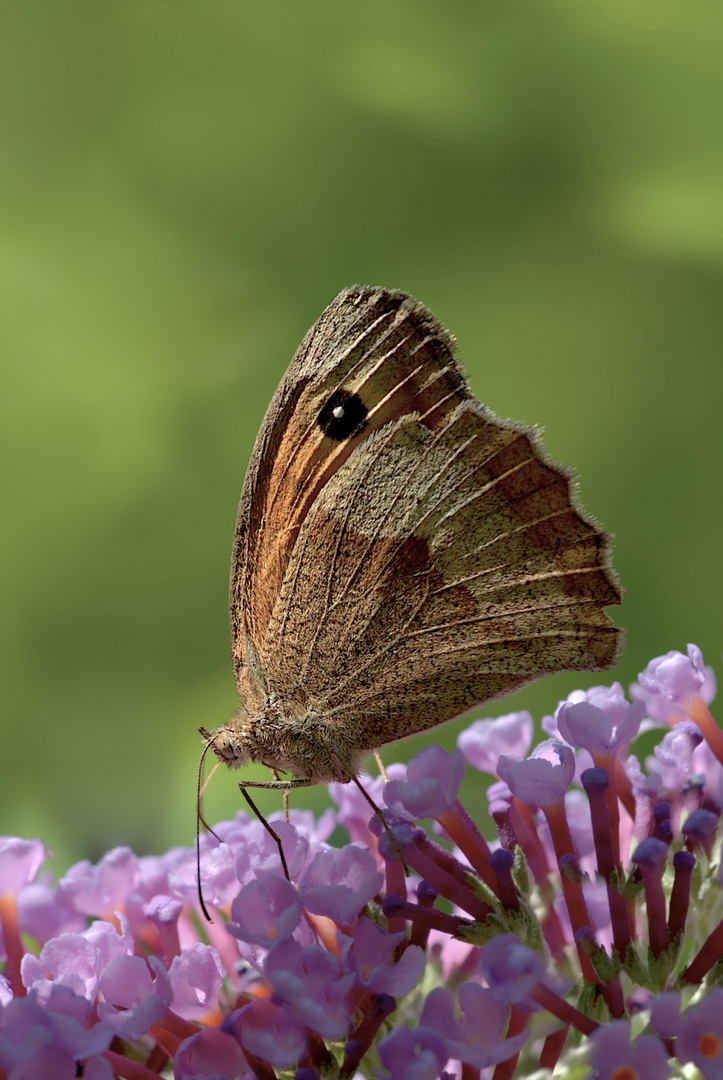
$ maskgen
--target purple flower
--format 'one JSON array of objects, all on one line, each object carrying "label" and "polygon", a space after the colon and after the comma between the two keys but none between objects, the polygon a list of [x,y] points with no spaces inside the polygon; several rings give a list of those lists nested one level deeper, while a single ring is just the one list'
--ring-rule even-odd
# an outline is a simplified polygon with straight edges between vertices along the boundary
[{"label": "purple flower", "polygon": [[138,859],[129,847],[118,847],[106,853],[96,866],[85,860],[75,864],[58,883],[57,897],[60,904],[85,915],[106,917],[122,907],[127,896],[136,886],[139,874]]},{"label": "purple flower", "polygon": [[[145,908],[143,912],[144,919],[153,924],[157,930],[159,947],[165,964],[169,965],[174,957],[180,953],[180,944],[178,928],[179,919],[183,911],[183,903],[178,899],[162,894],[157,894]],[[139,936],[145,937],[142,927],[136,925],[134,928]]]},{"label": "purple flower", "polygon": [[564,702],[557,712],[557,722],[560,733],[567,743],[575,747],[587,750],[594,758],[596,754],[605,754],[623,744],[630,742],[636,735],[645,712],[645,708],[642,702],[636,702],[626,707],[624,711],[618,712],[619,718],[613,721],[607,712],[588,702],[584,701],[577,703]]},{"label": "purple flower", "polygon": [[[144,856],[138,859],[138,872],[135,886],[124,899],[123,908],[135,936],[154,949],[160,927],[157,910],[152,919],[147,913],[148,905],[158,896],[168,897],[194,905],[198,903],[198,884],[196,879],[195,854],[188,849],[173,848],[161,856]],[[172,923],[166,923],[164,934],[167,939],[164,947],[169,947],[173,929]],[[205,842],[201,837],[202,848]],[[236,889],[239,882],[235,881]]]},{"label": "purple flower", "polygon": [[225,1080],[229,1077],[233,1077],[237,1080],[251,1080],[255,1075],[249,1065],[238,1040],[221,1028],[211,1027],[187,1038],[180,1045],[173,1062],[174,1080]]},{"label": "purple flower", "polygon": [[246,1049],[275,1068],[281,1069],[293,1066],[306,1054],[306,1033],[303,1027],[293,1019],[287,1007],[266,999],[260,999],[233,1012],[223,1023],[223,1030],[233,1034]]},{"label": "purple flower", "polygon": [[483,975],[492,993],[503,1001],[513,1004],[518,1004],[525,1000],[543,978],[545,973],[545,961],[540,954],[522,944],[515,934],[502,934],[492,939],[483,949],[481,966]]},{"label": "purple flower", "polygon": [[18,921],[21,929],[31,935],[40,945],[64,932],[80,932],[86,925],[85,917],[60,905],[57,900],[55,887],[51,885],[48,878],[30,883],[21,888],[17,896]]},{"label": "purple flower", "polygon": [[[596,941],[609,949],[613,939],[610,909],[607,887],[603,881],[595,878],[593,873],[591,882],[583,884],[583,894],[590,918],[591,927],[594,932]],[[560,911],[561,920],[567,923],[568,918],[567,913]]]},{"label": "purple flower", "polygon": [[682,1018],[682,1027],[676,1041],[676,1056],[683,1062],[692,1061],[707,1080],[719,1080],[723,1075],[723,990],[716,988],[711,991],[708,997],[685,1011]]},{"label": "purple flower", "polygon": [[[374,813],[369,804],[355,784],[344,784],[333,782],[328,785],[329,794],[339,808],[337,817],[338,823],[346,829],[353,842],[369,846],[372,841],[372,835],[369,829],[369,822]],[[381,805],[386,781],[382,776],[372,777],[367,774],[361,774],[358,778],[365,791],[377,806]],[[403,780],[406,775],[406,767],[400,764],[391,764],[388,770],[388,776],[393,780]]]},{"label": "purple flower", "polygon": [[664,767],[686,775],[692,771],[692,759],[695,749],[703,740],[703,734],[697,724],[684,719],[662,737],[661,743],[654,747],[654,755]]},{"label": "purple flower", "polygon": [[436,818],[448,811],[456,801],[459,788],[464,777],[464,756],[460,750],[456,750],[451,754],[435,743],[420,750],[408,764],[406,781],[389,781],[384,790],[385,803],[392,812],[404,818],[410,815],[413,820],[420,818]]},{"label": "purple flower", "polygon": [[82,935],[98,952],[101,973],[111,960],[122,955],[130,955],[134,950],[134,940],[128,920],[121,912],[115,912],[114,921],[94,920]]},{"label": "purple flower", "polygon": [[[289,808],[289,819],[291,824],[296,830],[298,836],[303,837],[308,841],[311,849],[315,849],[327,841],[333,832],[337,824],[336,815],[332,807],[328,807],[317,819],[312,811],[299,808]],[[286,819],[277,812],[270,815],[269,820],[276,827],[277,822],[282,823]],[[348,787],[353,785],[338,785]]]},{"label": "purple flower", "polygon": [[718,809],[723,809],[723,766],[714,754],[705,740],[694,750],[691,765],[692,773],[697,775],[702,780],[706,794],[717,805]]},{"label": "purple flower", "polygon": [[[451,1073],[485,1074],[499,1065],[508,1080],[539,1070],[577,1071],[588,1039],[593,1073],[601,1080],[654,1080],[668,1073],[667,1053],[703,1077],[723,1078],[723,991],[715,986],[715,965],[723,963],[723,921],[720,917],[721,870],[710,852],[717,849],[723,803],[723,736],[704,700],[709,691],[699,653],[672,654],[673,675],[688,678],[685,702],[675,702],[677,728],[663,736],[653,777],[643,778],[633,757],[612,775],[616,746],[629,741],[644,705],[627,703],[619,685],[574,692],[558,710],[559,731],[589,747],[598,759],[582,790],[567,791],[575,763],[590,754],[550,740],[525,761],[502,755],[499,782],[490,788],[500,845],[493,854],[457,796],[463,755],[428,746],[408,767],[393,766],[388,800],[403,814],[432,813],[468,863],[405,822],[396,828],[397,848],[353,787],[337,789],[345,811],[315,821],[310,811],[295,811],[292,823],[274,819],[297,887],[281,876],[278,848],[261,824],[241,813],[201,839],[201,878],[208,902],[218,908],[210,925],[199,918],[194,851],[180,848],[139,859],[127,848],[114,849],[96,864],[77,863],[57,888],[37,874],[44,850],[38,841],[0,840],[0,890],[0,951],[0,1077],[4,1080],[111,1080],[111,1076],[159,1076],[173,1047],[175,1080],[270,1080],[276,1069],[310,1080],[332,1071],[399,1080],[451,1080]],[[681,993],[655,993],[669,975],[671,941],[688,963],[676,976],[685,1000],[697,1002],[681,1014]],[[330,831],[343,816],[359,843],[338,849],[325,845]],[[628,1019],[649,1008],[654,1035],[632,1041]],[[485,755],[505,724],[461,741]],[[399,849],[423,880],[416,890],[404,876]],[[643,888],[619,893],[637,866]],[[641,988],[645,948],[657,959]],[[541,1013],[542,1025],[525,1041],[531,1012]],[[518,717],[510,727],[521,737],[527,724]],[[639,845],[631,857],[633,819]],[[499,931],[519,926],[523,938]],[[92,912],[106,916],[85,926]],[[487,889],[500,901],[493,911]]]},{"label": "purple flower", "polygon": [[264,973],[274,992],[275,1000],[285,1002],[291,1015],[299,1022],[326,1038],[334,1039],[344,1037],[348,1032],[353,1009],[349,995],[355,981],[355,974],[341,974],[338,959],[321,947],[314,945],[304,948],[291,938],[277,944],[269,951],[264,964]]},{"label": "purple flower", "polygon": [[[219,908],[226,908],[238,891],[240,878],[237,873],[236,862],[239,850],[224,842],[220,844],[212,838],[202,838],[201,863],[201,876],[205,902]],[[197,872],[194,862],[184,861],[175,867],[169,878],[172,894],[178,895],[188,903],[196,903],[198,891]]]},{"label": "purple flower", "polygon": [[[201,838],[201,872],[206,902],[221,908],[228,906],[237,894],[239,885],[269,874],[281,876],[283,872],[277,844],[258,821],[248,821],[242,813],[236,821],[223,822],[213,829],[222,842],[209,834]],[[281,838],[287,862],[292,878],[296,879],[303,870],[309,854],[309,841],[290,823],[274,820],[274,828]],[[197,899],[196,861],[187,853],[168,871],[169,888],[161,887],[156,890],[179,896],[192,905]]]},{"label": "purple flower", "polygon": [[341,849],[330,849],[319,851],[305,872],[300,882],[300,890],[304,907],[313,913],[328,916],[339,926],[347,926],[353,922],[361,909],[378,893],[383,881],[383,875],[377,868],[376,861],[370,853],[354,846],[348,845]]},{"label": "purple flower", "polygon": [[23,985],[29,990],[33,990],[40,1000],[47,1000],[53,987],[57,985],[64,985],[88,1001],[88,1010],[96,995],[100,979],[98,951],[80,934],[63,934],[45,943],[38,957],[31,953],[24,954],[21,966]]},{"label": "purple flower", "polygon": [[467,761],[476,769],[493,775],[497,775],[497,764],[501,755],[506,754],[521,758],[527,755],[532,744],[534,724],[531,714],[524,709],[490,720],[477,720],[459,735],[457,742],[458,748],[462,751]]},{"label": "purple flower", "polygon": [[[512,804],[513,796],[508,786],[504,781],[496,781],[488,786],[486,793],[490,806],[497,802],[501,803]],[[515,757],[514,760],[522,760]]]},{"label": "purple flower", "polygon": [[523,760],[508,756],[499,758],[498,769],[501,779],[505,781],[514,795],[524,803],[541,806],[561,801],[573,778],[575,770],[575,757],[570,747],[555,740],[548,740],[535,747],[531,756]]},{"label": "purple flower", "polygon": [[141,1037],[151,1025],[160,1020],[171,1004],[172,992],[169,976],[162,963],[154,956],[149,957],[148,962],[139,956],[119,956],[111,962],[102,975],[100,988],[106,1001],[98,1002],[98,1016],[108,1023],[116,1035],[131,1040]]},{"label": "purple flower", "polygon": [[594,1080],[613,1080],[624,1075],[626,1067],[630,1076],[638,1080],[663,1080],[671,1074],[663,1043],[655,1036],[641,1036],[631,1044],[631,1026],[628,1020],[617,1020],[601,1026],[591,1034],[588,1054],[589,1062],[592,1067]]},{"label": "purple flower", "polygon": [[454,1013],[454,999],[450,990],[438,987],[428,995],[420,1019],[420,1025],[434,1032],[444,1041],[449,1057],[479,1069],[507,1060],[518,1053],[529,1036],[529,1032],[525,1031],[509,1039],[503,1038],[510,1012],[508,1005],[496,997],[491,991],[476,984],[467,982],[460,985],[457,990],[457,998],[462,1015],[461,1022],[456,1019]]},{"label": "purple flower", "polygon": [[87,1002],[77,1002],[75,995],[66,987],[57,987],[43,1006],[32,991],[27,997],[13,999],[3,1007],[0,1016],[0,1069],[8,1070],[10,1077],[20,1080],[62,1080],[76,1077],[78,1064],[82,1060],[92,1060],[95,1074],[103,1080],[112,1080],[112,1070],[98,1057],[110,1044],[113,1034],[107,1025],[97,1024],[89,1030],[85,1029],[83,1016],[87,1009]]},{"label": "purple flower", "polygon": [[437,1080],[449,1056],[442,1039],[433,1032],[425,1028],[417,1027],[414,1032],[404,1026],[396,1029],[379,1044],[379,1054],[382,1064],[393,1080]]},{"label": "purple flower", "polygon": [[387,994],[400,998],[411,991],[421,976],[426,962],[424,951],[416,945],[409,945],[399,960],[394,963],[392,953],[406,937],[406,932],[391,934],[384,931],[367,917],[362,917],[356,922],[352,940],[339,932],[337,936],[345,970],[354,971],[357,986],[370,992]]},{"label": "purple flower", "polygon": [[678,1034],[682,1026],[681,1011],[681,996],[679,992],[670,991],[656,996],[653,1000],[651,1008],[651,1023],[658,1033],[666,1039]]},{"label": "purple flower", "polygon": [[110,963],[118,957],[130,955],[133,951],[133,941],[128,931],[128,922],[121,917],[122,934],[110,923],[96,921],[82,934],[64,933],[46,943],[37,957],[31,953],[26,953],[21,963],[21,974],[25,988],[35,990],[40,1000],[46,1001],[54,985],[69,986],[75,993],[91,1002],[95,999],[102,974]]},{"label": "purple flower", "polygon": [[720,820],[720,815],[699,807],[689,815],[681,829],[681,833],[691,844],[707,846],[713,844]]},{"label": "purple flower", "polygon": [[645,702],[649,716],[664,723],[672,724],[686,716],[686,707],[691,698],[700,695],[707,704],[711,701],[715,693],[715,682],[712,671],[705,667],[701,650],[695,644],[688,644],[687,657],[675,649],[653,659],[639,675],[639,682],[631,687],[631,696]]},{"label": "purple flower", "polygon": [[45,847],[40,840],[27,840],[8,836],[0,838],[0,896],[15,896],[24,886],[33,881],[45,858]]},{"label": "purple flower", "polygon": [[[639,842],[648,835],[652,829],[654,805],[661,789],[664,785],[663,778],[657,769],[651,771],[648,777],[641,770],[637,758],[631,754],[624,763],[624,771],[630,783],[634,804],[634,825],[633,836]],[[649,757],[648,762],[649,767],[653,762],[657,763],[655,759]]]},{"label": "purple flower", "polygon": [[302,903],[297,889],[284,878],[269,875],[263,878],[252,881],[245,885],[232,903],[230,920],[226,925],[227,931],[241,940],[269,948],[275,941],[290,937],[298,925],[302,912]]},{"label": "purple flower", "polygon": [[654,772],[647,776],[641,771],[638,759],[633,755],[629,755],[624,764],[624,768],[632,787],[633,793],[648,798],[654,798],[660,790],[663,782],[660,773]]},{"label": "purple flower", "polygon": [[631,860],[637,865],[645,867],[657,867],[663,864],[667,856],[668,850],[668,845],[662,841],[656,839],[652,837],[647,837],[639,844],[631,856]]},{"label": "purple flower", "polygon": [[168,972],[172,994],[172,1009],[178,1015],[189,1021],[202,1021],[218,1012],[218,1001],[226,972],[217,950],[211,946],[199,942],[185,948],[172,962]]},{"label": "purple flower", "polygon": [[597,686],[584,690],[573,690],[566,699],[558,704],[554,717],[547,716],[542,718],[541,725],[543,730],[551,737],[560,738],[560,731],[558,725],[558,718],[561,709],[571,704],[587,703],[603,711],[608,717],[613,726],[617,727],[622,721],[629,706],[623,689],[620,683],[616,681],[610,687],[604,686]]},{"label": "purple flower", "polygon": [[479,966],[479,956],[481,949],[469,946],[465,941],[454,938],[436,929],[432,929],[429,934],[428,941],[429,954],[433,957],[435,964],[441,968],[442,979],[445,983],[451,978],[458,977],[460,971],[477,970]]},{"label": "purple flower", "polygon": [[[255,877],[260,877],[270,874],[282,877],[283,873],[277,844],[264,827],[258,827],[245,843],[236,850],[235,859],[235,871],[239,881],[244,884]],[[274,820],[274,829],[280,837],[291,879],[296,880],[303,871],[308,860],[310,847],[308,839],[300,834],[293,825],[284,821]]]}]

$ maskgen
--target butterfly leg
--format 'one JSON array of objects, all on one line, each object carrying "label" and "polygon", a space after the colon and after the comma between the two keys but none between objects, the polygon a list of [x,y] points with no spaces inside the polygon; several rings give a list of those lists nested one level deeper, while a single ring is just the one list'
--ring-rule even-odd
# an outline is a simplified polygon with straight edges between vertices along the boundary
[{"label": "butterfly leg", "polygon": [[284,874],[287,880],[291,881],[282,843],[280,837],[260,811],[247,792],[247,787],[277,790],[283,791],[286,798],[288,798],[288,790],[299,787],[309,786],[314,782],[304,779],[299,779],[284,781],[277,779],[269,782],[261,782],[247,781],[239,782],[239,787],[243,796],[257,818],[277,844]]},{"label": "butterfly leg", "polygon": [[[289,823],[289,793],[288,789],[284,789],[282,794],[284,815],[284,819],[286,823]],[[272,770],[275,781],[279,782],[280,778],[277,770],[274,768]]]},{"label": "butterfly leg", "polygon": [[387,773],[386,769],[379,750],[375,750],[374,754],[379,770],[380,774],[385,782],[389,782],[389,777]]},{"label": "butterfly leg", "polygon": [[[394,835],[386,821],[382,810],[379,808],[363,786],[357,776],[352,773],[347,773],[348,781],[354,783],[361,793],[377,817],[388,836],[400,859],[406,876],[410,876],[410,870],[404,859],[401,849]],[[375,750],[375,755],[385,780],[388,781],[388,777],[385,770],[379,754]],[[342,773],[344,772],[342,765],[337,756],[332,751],[331,756]]]},{"label": "butterfly leg", "polygon": [[312,786],[319,781],[306,778],[296,778],[292,780],[256,781],[245,781],[239,782],[239,786],[242,790],[248,787],[270,790],[290,791],[290,790],[303,787]]}]

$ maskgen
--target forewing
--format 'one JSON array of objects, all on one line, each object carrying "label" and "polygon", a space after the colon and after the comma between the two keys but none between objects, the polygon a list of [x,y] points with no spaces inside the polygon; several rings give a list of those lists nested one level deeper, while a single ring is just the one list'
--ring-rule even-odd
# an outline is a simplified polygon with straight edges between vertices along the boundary
[{"label": "forewing", "polygon": [[[453,340],[424,308],[404,293],[356,286],[343,292],[332,302],[302,342],[271,403],[256,442],[242,490],[232,558],[230,594],[231,637],[235,672],[243,698],[248,657],[262,652],[299,535],[319,495],[369,437],[402,416],[436,409],[440,418],[453,408],[453,398],[469,393],[452,355]],[[329,404],[359,397],[365,413],[351,434],[329,423]],[[285,643],[277,641],[282,655]]]}]

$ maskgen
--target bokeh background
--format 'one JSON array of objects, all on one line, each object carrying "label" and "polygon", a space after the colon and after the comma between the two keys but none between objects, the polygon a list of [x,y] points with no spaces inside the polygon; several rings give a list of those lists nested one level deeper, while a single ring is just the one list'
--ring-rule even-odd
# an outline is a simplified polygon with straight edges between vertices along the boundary
[{"label": "bokeh background", "polygon": [[[236,505],[249,452],[271,394],[307,327],[341,288],[356,281],[404,288],[428,304],[455,334],[475,392],[499,414],[544,425],[549,452],[578,469],[584,505],[617,535],[615,563],[628,592],[616,618],[629,629],[627,651],[615,675],[627,686],[650,657],[694,640],[720,669],[723,271],[723,142],[721,134],[723,6],[715,0],[516,0],[512,4],[478,0],[272,0],[261,5],[238,0],[39,0],[3,6],[0,21],[0,297],[2,523],[0,832],[43,837],[57,852],[59,868],[123,842],[142,853],[193,842],[198,725],[217,726],[236,708],[226,623],[228,568]],[[490,716],[525,706],[539,718],[572,688],[600,680],[561,674],[479,714]],[[231,815],[240,804],[235,775],[215,775],[205,803],[209,820]],[[327,792],[301,792],[296,805],[325,806]],[[441,732],[450,747],[463,724],[458,721]],[[420,745],[410,741],[386,758],[406,757]],[[484,783],[469,779],[468,796],[482,798]]]}]

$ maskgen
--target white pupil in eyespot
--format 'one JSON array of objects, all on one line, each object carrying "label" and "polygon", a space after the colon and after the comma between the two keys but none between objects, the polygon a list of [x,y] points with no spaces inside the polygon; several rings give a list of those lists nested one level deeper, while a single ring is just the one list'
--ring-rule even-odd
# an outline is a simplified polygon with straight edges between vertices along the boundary
[{"label": "white pupil in eyespot", "polygon": [[333,416],[337,419],[341,419],[344,415],[344,410],[342,406],[338,404],[332,411]]}]

